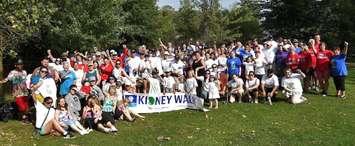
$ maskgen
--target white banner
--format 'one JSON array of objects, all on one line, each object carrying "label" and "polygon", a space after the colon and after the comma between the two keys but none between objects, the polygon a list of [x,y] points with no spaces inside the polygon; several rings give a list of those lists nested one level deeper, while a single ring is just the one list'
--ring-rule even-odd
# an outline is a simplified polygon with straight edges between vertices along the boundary
[{"label": "white banner", "polygon": [[162,94],[155,96],[146,94],[132,93],[124,93],[124,98],[125,98],[130,100],[129,109],[137,113],[147,113],[164,112],[178,110],[189,108],[190,109],[202,109],[204,100],[203,99],[193,95],[189,95],[184,93],[174,93],[176,94],[168,93],[164,95]]}]

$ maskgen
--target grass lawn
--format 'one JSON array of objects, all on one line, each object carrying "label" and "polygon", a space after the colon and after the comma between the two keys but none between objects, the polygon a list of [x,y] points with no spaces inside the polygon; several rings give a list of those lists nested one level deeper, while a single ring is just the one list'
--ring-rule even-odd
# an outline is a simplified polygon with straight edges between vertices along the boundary
[{"label": "grass lawn", "polygon": [[[17,121],[11,121],[7,123],[0,123],[0,145],[29,145],[33,146],[40,145],[46,146],[55,145],[77,146],[98,145],[264,145],[331,145],[354,145],[355,141],[355,96],[353,88],[355,87],[355,70],[352,70],[347,80],[347,86],[348,96],[344,101],[333,96],[323,97],[312,95],[306,95],[309,100],[307,103],[298,105],[291,105],[282,101],[277,102],[272,106],[264,104],[227,104],[221,105],[219,109],[205,113],[191,110],[152,114],[146,114],[146,121],[139,120],[133,123],[123,122],[118,123],[119,132],[116,135],[97,132],[93,132],[86,136],[82,136],[76,135],[75,139],[66,140],[61,137],[57,137],[45,136],[38,139],[32,137],[32,133],[33,127],[29,125],[23,125]],[[159,141],[156,137],[163,136],[170,137],[170,140]],[[331,80],[330,95],[335,95],[333,83]]]}]

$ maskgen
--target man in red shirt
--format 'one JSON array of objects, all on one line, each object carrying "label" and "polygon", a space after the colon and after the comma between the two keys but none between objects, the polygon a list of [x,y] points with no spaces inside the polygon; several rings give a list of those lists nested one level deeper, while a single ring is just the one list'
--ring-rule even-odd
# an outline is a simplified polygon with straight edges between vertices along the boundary
[{"label": "man in red shirt", "polygon": [[319,52],[316,53],[317,58],[317,62],[315,70],[316,72],[316,78],[318,79],[320,87],[322,91],[323,96],[326,96],[327,94],[329,75],[330,77],[330,62],[331,58],[334,54],[332,51],[328,50],[326,50],[326,45],[323,41],[321,44]]}]

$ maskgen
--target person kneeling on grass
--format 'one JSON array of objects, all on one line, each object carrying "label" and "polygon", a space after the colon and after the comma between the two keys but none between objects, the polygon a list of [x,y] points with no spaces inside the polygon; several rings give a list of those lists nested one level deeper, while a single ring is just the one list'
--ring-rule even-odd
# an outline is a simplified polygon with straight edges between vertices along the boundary
[{"label": "person kneeling on grass", "polygon": [[232,78],[232,80],[228,82],[228,86],[230,90],[230,93],[229,102],[234,103],[237,97],[239,103],[242,103],[242,98],[244,93],[244,89],[243,88],[244,84],[243,80],[236,75],[233,75]]},{"label": "person kneeling on grass", "polygon": [[285,71],[286,76],[284,78],[283,76],[282,82],[283,92],[292,104],[296,104],[301,103],[307,100],[306,98],[302,96],[303,90],[301,81],[304,77],[305,79],[305,75],[301,70],[297,70],[297,73],[292,73],[290,68]]},{"label": "person kneeling on grass", "polygon": [[258,101],[258,97],[259,91],[258,93],[260,83],[259,79],[255,77],[255,75],[253,71],[250,71],[247,80],[246,79],[245,84],[246,94],[249,99],[252,103],[256,103],[257,105]]},{"label": "person kneeling on grass", "polygon": [[57,134],[58,132],[64,136],[64,138],[70,138],[72,137],[66,130],[62,128],[59,122],[54,118],[55,114],[55,110],[52,106],[53,100],[51,97],[46,97],[42,100],[44,100],[43,104],[35,98],[32,99],[35,101],[36,115],[36,120],[35,127],[38,131],[40,135]]},{"label": "person kneeling on grass", "polygon": [[55,118],[64,129],[68,129],[70,128],[79,133],[81,134],[79,135],[85,135],[89,133],[89,131],[84,128],[78,121],[69,114],[68,110],[67,106],[68,107],[67,103],[66,103],[64,98],[60,98],[58,101],[57,108],[55,115]]},{"label": "person kneeling on grass", "polygon": [[128,99],[123,99],[122,101],[117,108],[116,111],[115,117],[118,119],[123,120],[125,119],[131,122],[134,121],[135,121],[135,117],[136,117],[140,118],[144,120],[145,118],[145,117],[139,114],[134,112],[128,108],[128,107],[130,100]]},{"label": "person kneeling on grass", "polygon": [[261,88],[263,97],[266,97],[268,101],[269,104],[272,105],[272,98],[275,98],[278,92],[277,92],[279,85],[279,81],[277,76],[275,75],[273,70],[271,69],[270,68],[267,72],[267,75],[264,75],[261,82]]}]

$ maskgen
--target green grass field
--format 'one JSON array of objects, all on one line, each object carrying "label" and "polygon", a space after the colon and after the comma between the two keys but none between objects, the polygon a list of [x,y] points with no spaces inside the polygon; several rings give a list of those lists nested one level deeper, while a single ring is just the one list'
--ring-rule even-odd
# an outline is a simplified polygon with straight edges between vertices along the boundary
[{"label": "green grass field", "polygon": [[[353,88],[355,85],[355,70],[352,70],[347,80],[347,86],[348,96],[344,101],[333,96],[335,93],[333,83],[331,81],[330,94],[332,96],[324,97],[313,95],[306,95],[309,99],[307,103],[298,105],[291,105],[282,101],[277,102],[272,106],[264,104],[222,104],[219,109],[205,113],[192,110],[185,110],[173,112],[150,114],[146,114],[146,121],[139,120],[133,123],[123,122],[118,122],[119,133],[115,134],[106,134],[98,132],[93,132],[86,136],[82,136],[76,135],[75,139],[66,140],[61,137],[44,136],[38,139],[32,137],[33,126],[29,125],[23,125],[17,121],[11,121],[7,123],[0,123],[0,145],[29,145],[34,146],[39,145],[43,146],[58,145],[74,146],[103,145],[264,145],[327,145],[331,146],[338,145],[355,145],[355,96]],[[160,136],[170,137],[170,140],[165,140],[161,141],[157,139]]]}]

